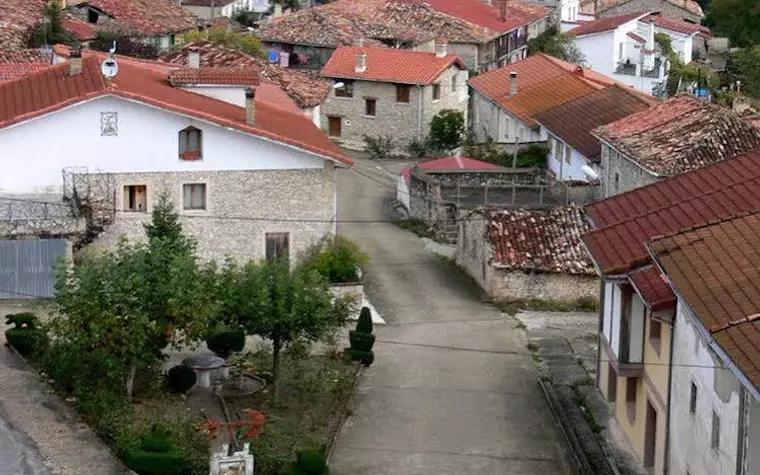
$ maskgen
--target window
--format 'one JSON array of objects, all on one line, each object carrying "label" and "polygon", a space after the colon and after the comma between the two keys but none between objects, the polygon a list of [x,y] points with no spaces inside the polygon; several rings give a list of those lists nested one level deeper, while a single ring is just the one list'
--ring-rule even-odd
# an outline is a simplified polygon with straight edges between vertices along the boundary
[{"label": "window", "polygon": [[185,184],[183,187],[183,208],[186,210],[206,210],[206,184]]},{"label": "window", "polygon": [[633,377],[627,377],[626,380],[626,402],[627,410],[629,421],[633,422],[636,417],[636,410],[637,388],[637,378]]},{"label": "window", "polygon": [[147,212],[147,200],[146,185],[129,185],[124,187],[124,211],[133,212]]},{"label": "window", "polygon": [[435,100],[439,100],[441,91],[440,84],[433,84],[432,89],[432,99]]},{"label": "window", "polygon": [[720,447],[720,419],[717,413],[713,409],[712,416],[712,420],[711,443],[711,447],[717,451]]},{"label": "window", "polygon": [[619,43],[618,46],[618,55],[619,61],[622,61],[623,57],[623,43]]},{"label": "window", "polygon": [[407,85],[396,85],[396,103],[410,103],[410,93],[411,87]]},{"label": "window", "polygon": [[372,99],[369,98],[365,99],[365,115],[368,116],[375,117],[376,115],[376,99]]},{"label": "window", "polygon": [[99,13],[95,10],[91,8],[89,8],[87,12],[88,19],[88,23],[93,24],[97,24],[98,22],[99,17]]},{"label": "window", "polygon": [[658,355],[660,354],[661,342],[661,333],[662,323],[656,320],[650,319],[649,340],[651,345],[655,350]]},{"label": "window", "polygon": [[342,81],[343,85],[344,86],[335,88],[335,97],[353,98],[353,91],[354,85],[353,81],[346,80]]},{"label": "window", "polygon": [[572,151],[571,147],[567,146],[565,146],[565,159],[566,163],[570,164],[571,162],[571,157]]},{"label": "window", "polygon": [[179,155],[181,160],[198,160],[202,158],[202,131],[194,127],[188,127],[179,132]]},{"label": "window", "polygon": [[614,188],[616,193],[619,192],[619,177],[620,179],[619,173],[616,172],[614,176]]},{"label": "window", "polygon": [[269,261],[274,261],[282,257],[286,257],[289,253],[289,233],[285,232],[278,233],[265,233],[265,247],[266,259]]},{"label": "window", "polygon": [[451,89],[452,93],[456,93],[457,87],[457,76],[456,74],[452,76],[451,85]]},{"label": "window", "polygon": [[689,410],[690,414],[695,414],[696,410],[697,402],[697,398],[698,392],[696,384],[692,381],[691,383],[690,390],[690,395]]},{"label": "window", "polygon": [[342,134],[342,117],[328,116],[328,136],[333,137],[339,138]]},{"label": "window", "polygon": [[563,143],[558,140],[556,141],[557,147],[556,154],[555,156],[558,162],[561,162],[563,158],[564,152],[564,143]]}]

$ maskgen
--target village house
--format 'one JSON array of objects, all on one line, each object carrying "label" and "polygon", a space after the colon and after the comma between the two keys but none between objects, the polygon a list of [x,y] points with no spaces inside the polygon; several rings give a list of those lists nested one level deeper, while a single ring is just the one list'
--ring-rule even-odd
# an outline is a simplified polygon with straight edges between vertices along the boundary
[{"label": "village house", "polygon": [[179,0],[178,2],[183,8],[199,18],[208,19],[219,17],[224,17],[231,18],[237,13],[241,11],[265,11],[269,9],[268,1],[254,0]]},{"label": "village house", "polygon": [[689,22],[698,25],[704,17],[704,13],[697,0],[581,0],[581,12],[585,14],[593,15],[599,18],[612,17],[621,15],[646,11],[655,12],[659,12],[668,17]]},{"label": "village house", "polygon": [[12,80],[50,66],[53,62],[53,55],[51,51],[46,51],[42,49],[21,49],[17,50],[0,50],[0,82]]},{"label": "village house", "polygon": [[279,86],[295,103],[304,114],[312,119],[316,126],[320,126],[321,105],[327,97],[331,89],[330,82],[320,77],[296,70],[285,68],[261,58],[254,57],[242,51],[218,45],[206,40],[189,43],[174,51],[163,55],[160,59],[165,62],[189,67],[214,68],[238,68],[258,72],[261,81]]},{"label": "village house", "polygon": [[668,466],[667,443],[673,436],[668,427],[669,401],[682,401],[671,396],[671,353],[673,346],[673,327],[676,316],[676,297],[653,262],[645,245],[654,238],[760,207],[760,153],[754,152],[736,158],[720,161],[586,206],[587,218],[594,230],[584,235],[582,241],[602,278],[601,293],[599,352],[597,370],[599,389],[614,406],[615,417],[639,458],[657,475],[664,474]]},{"label": "village house", "polygon": [[753,211],[691,228],[655,239],[648,246],[655,263],[677,296],[677,311],[675,317],[672,347],[670,424],[669,433],[669,473],[688,473],[694,475],[726,475],[759,473],[760,467],[760,333],[757,324],[760,289],[757,283],[760,270],[756,249],[760,246],[760,215]]},{"label": "village house", "polygon": [[494,209],[474,213],[460,220],[455,258],[458,265],[462,266],[494,300],[519,299],[539,299],[573,301],[580,299],[597,299],[599,295],[598,277],[595,268],[583,249],[580,238],[590,228],[585,219],[582,208],[571,206],[540,210]]},{"label": "village house", "polygon": [[536,115],[615,83],[612,80],[594,72],[541,53],[539,53],[517,63],[477,75],[468,81],[472,90],[471,131],[474,140],[478,143],[491,142],[510,151],[515,147],[539,143],[543,145],[547,140],[547,134],[534,119]]},{"label": "village house", "polygon": [[[0,17],[0,50],[22,50],[28,47],[31,34],[35,27],[41,24],[48,0],[5,0],[2,6],[2,17]],[[77,20],[64,12],[62,19],[63,28],[72,33],[77,41],[85,45],[95,37],[95,31],[92,26]],[[64,9],[68,3],[64,0],[57,0],[60,6]]]},{"label": "village house", "polygon": [[322,70],[320,75],[333,81],[332,92],[321,107],[322,122],[328,130],[328,135],[348,148],[364,150],[366,136],[376,137],[392,136],[396,148],[403,150],[413,140],[421,140],[427,136],[431,119],[442,110],[455,110],[467,115],[467,83],[468,71],[456,55],[448,53],[446,43],[437,42],[436,52],[419,52],[400,49],[368,47],[339,47]]},{"label": "village house", "polygon": [[648,109],[595,129],[593,133],[602,142],[602,174],[603,196],[608,197],[649,184],[667,177],[682,173],[750,151],[760,146],[760,131],[732,110],[701,101],[688,94],[682,94]]},{"label": "village house", "polygon": [[365,46],[385,45],[390,47],[434,51],[434,39],[447,40],[451,52],[459,56],[470,70],[481,70],[520,60],[527,56],[527,40],[540,34],[547,26],[550,9],[516,0],[494,2],[439,0],[423,2],[396,0],[340,0],[328,4],[290,13],[277,18],[260,29],[259,34],[265,45],[277,54],[286,54],[290,65],[302,65],[317,69],[323,66],[337,47],[354,45],[361,40]]},{"label": "village house", "polygon": [[149,2],[141,0],[89,0],[70,4],[66,9],[75,19],[88,24],[99,30],[106,30],[118,32],[143,39],[157,48],[161,51],[166,51],[176,44],[177,36],[185,32],[196,29],[198,25],[196,17],[182,8],[178,3],[171,0],[153,0]]},{"label": "village house", "polygon": [[[0,179],[3,201],[0,236],[58,237],[75,246],[111,247],[123,236],[136,239],[143,237],[143,227],[160,193],[167,193],[178,208],[185,231],[198,240],[201,259],[223,259],[226,255],[241,260],[266,258],[285,252],[295,255],[336,228],[337,196],[337,169],[353,164],[275,85],[259,83],[257,72],[234,69],[181,68],[157,62],[144,62],[124,57],[108,58],[101,53],[73,51],[68,60],[0,85],[0,96],[17,97],[0,109],[0,139],[7,162]],[[23,92],[32,90],[39,92],[33,97]],[[30,240],[29,247],[40,241]],[[280,103],[283,97],[290,105]]]},{"label": "village house", "polygon": [[584,167],[590,168],[598,177],[602,175],[601,164],[601,142],[590,133],[596,128],[644,110],[655,104],[654,100],[648,101],[642,96],[625,87],[612,85],[538,114],[534,118],[546,132],[550,151],[547,157],[547,171],[554,178],[561,181],[581,181],[599,183],[598,179],[588,174]]}]

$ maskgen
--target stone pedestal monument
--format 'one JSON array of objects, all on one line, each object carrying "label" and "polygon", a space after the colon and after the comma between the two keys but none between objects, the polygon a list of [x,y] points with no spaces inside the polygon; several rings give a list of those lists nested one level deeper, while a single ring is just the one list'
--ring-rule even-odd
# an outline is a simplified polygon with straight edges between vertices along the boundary
[{"label": "stone pedestal monument", "polygon": [[254,471],[254,460],[253,456],[250,452],[250,447],[249,443],[245,443],[242,451],[233,452],[230,456],[228,444],[223,444],[221,452],[212,455],[210,461],[210,475],[253,475]]}]

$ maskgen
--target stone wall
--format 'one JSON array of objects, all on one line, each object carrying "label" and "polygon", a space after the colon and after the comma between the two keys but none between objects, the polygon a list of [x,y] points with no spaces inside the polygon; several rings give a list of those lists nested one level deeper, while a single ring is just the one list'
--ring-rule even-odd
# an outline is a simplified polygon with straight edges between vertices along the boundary
[{"label": "stone wall", "polygon": [[[184,230],[198,241],[198,255],[203,260],[222,260],[228,255],[238,260],[261,259],[265,257],[265,232],[289,232],[290,256],[296,256],[326,234],[333,232],[335,167],[329,162],[324,169],[301,170],[237,171],[213,171],[154,173],[114,174],[117,209],[115,222],[102,233],[91,246],[97,248],[113,248],[123,235],[131,239],[144,239],[143,223],[150,220],[150,212],[160,192],[166,189],[179,209]],[[128,185],[146,185],[148,197],[147,212],[124,212],[124,187]],[[183,184],[206,183],[206,210],[182,210]]]},{"label": "stone wall", "polygon": [[599,17],[611,17],[631,13],[651,11],[659,12],[664,16],[672,17],[678,19],[686,19],[698,24],[701,22],[701,17],[690,12],[674,4],[667,0],[632,0],[597,13]]},{"label": "stone wall", "polygon": [[584,205],[602,198],[602,186],[598,184],[590,184],[586,182],[566,182],[555,182],[551,188],[551,193],[560,203]]},{"label": "stone wall", "polygon": [[602,182],[602,193],[604,197],[608,197],[612,196],[657,182],[661,178],[645,170],[637,164],[618,153],[603,143],[602,164],[602,173],[600,178]]}]

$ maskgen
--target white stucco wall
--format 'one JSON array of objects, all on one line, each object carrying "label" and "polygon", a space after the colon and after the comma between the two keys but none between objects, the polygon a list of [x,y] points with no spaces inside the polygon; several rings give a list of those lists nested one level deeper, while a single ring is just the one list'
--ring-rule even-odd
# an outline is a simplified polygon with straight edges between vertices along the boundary
[{"label": "white stucco wall", "polygon": [[[140,173],[169,171],[322,169],[324,160],[314,155],[249,135],[119,98],[109,96],[83,103],[0,131],[0,140],[4,165],[0,178],[0,193],[48,193],[61,191],[63,167],[81,166],[113,173]],[[192,125],[203,131],[202,147],[203,159],[198,161],[181,161],[178,156],[178,131]],[[101,112],[118,112],[118,136],[101,136]]]},{"label": "white stucco wall", "polygon": [[602,313],[603,319],[603,334],[607,341],[607,342],[611,342],[612,328],[612,313],[615,284],[610,282],[605,282],[604,287],[604,296]]},{"label": "white stucco wall", "polygon": [[241,107],[245,107],[245,87],[241,86],[221,86],[206,85],[202,86],[183,87],[183,89],[230,103]]},{"label": "white stucco wall", "polygon": [[620,344],[622,299],[622,290],[618,284],[613,284],[613,290],[611,314],[611,336],[610,343],[612,351],[618,356],[620,355]]},{"label": "white stucco wall", "polygon": [[472,94],[473,99],[472,106],[472,130],[478,142],[485,142],[490,137],[494,142],[512,144],[519,142],[524,143],[545,141],[548,133],[541,128],[533,129],[485,96],[473,89]]},{"label": "white stucco wall", "polygon": [[560,21],[565,22],[573,22],[577,21],[578,16],[580,8],[580,0],[560,0],[559,5]]},{"label": "white stucco wall", "polygon": [[646,314],[646,308],[640,296],[636,293],[633,293],[631,303],[630,325],[629,342],[630,340],[629,355],[629,362],[634,363],[639,363],[643,362],[644,321]]},{"label": "white stucco wall", "polygon": [[[673,346],[670,417],[670,473],[698,475],[736,475],[737,440],[739,417],[740,383],[730,370],[724,367],[713,351],[709,349],[696,328],[699,324],[680,300],[677,307]],[[714,410],[720,418],[720,444],[718,450],[711,447],[712,414]],[[692,381],[697,387],[696,411],[690,414],[690,398]],[[746,473],[756,473],[760,467],[755,467]]]},{"label": "white stucco wall", "polygon": [[591,162],[582,154],[574,148],[570,147],[571,153],[569,164],[564,156],[560,157],[554,156],[557,152],[557,148],[554,144],[555,140],[563,143],[563,147],[569,147],[569,145],[558,137],[554,135],[549,131],[545,129],[546,131],[550,152],[547,156],[547,166],[555,175],[558,180],[565,181],[570,180],[589,181],[582,169],[583,165],[588,165],[599,174],[601,169],[598,165]]}]

